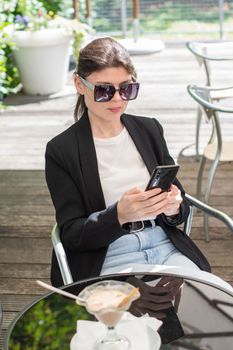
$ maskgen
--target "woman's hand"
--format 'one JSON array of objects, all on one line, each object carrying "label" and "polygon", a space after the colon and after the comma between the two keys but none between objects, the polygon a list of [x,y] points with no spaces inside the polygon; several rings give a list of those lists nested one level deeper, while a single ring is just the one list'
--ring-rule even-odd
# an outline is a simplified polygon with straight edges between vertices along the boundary
[{"label": "woman's hand", "polygon": [[172,185],[170,190],[168,193],[168,202],[166,207],[164,211],[164,214],[167,216],[171,216],[179,214],[179,211],[182,200],[183,201],[180,190],[174,185]]},{"label": "woman's hand", "polygon": [[154,218],[162,213],[168,216],[178,214],[179,212],[180,203],[182,202],[182,198],[179,189],[173,184],[170,192],[161,192],[161,188],[156,188],[148,191],[144,191],[138,188],[134,188],[124,193],[120,199],[117,206],[118,214],[118,219],[121,225],[127,222],[133,222],[137,221],[154,219]]},{"label": "woman's hand", "polygon": [[[147,313],[151,316],[160,319],[166,318],[166,310],[174,306],[174,311],[177,312],[180,301],[182,287],[184,282],[182,278],[175,277],[169,276],[163,276],[157,284],[153,285],[153,282],[149,282],[149,284],[135,277],[129,277],[126,281],[137,287],[138,287],[141,294],[140,298],[133,302],[129,310],[137,317]],[[155,281],[156,284],[156,278]]]}]

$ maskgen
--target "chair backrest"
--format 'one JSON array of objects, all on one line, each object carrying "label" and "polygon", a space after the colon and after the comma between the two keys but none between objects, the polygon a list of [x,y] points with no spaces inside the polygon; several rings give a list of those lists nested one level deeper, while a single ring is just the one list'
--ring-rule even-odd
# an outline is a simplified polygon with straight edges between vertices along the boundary
[{"label": "chair backrest", "polygon": [[53,246],[57,259],[62,277],[63,281],[65,285],[72,283],[73,283],[73,280],[71,272],[69,266],[65,250],[61,241],[59,228],[58,228],[57,224],[55,224],[52,230],[52,242]]},{"label": "chair backrest", "polygon": [[219,62],[224,61],[233,61],[233,42],[216,42],[212,43],[200,42],[190,41],[186,42],[186,46],[190,52],[194,55],[200,65],[203,65],[205,70],[206,76],[206,85],[210,87],[213,83],[211,77],[211,73],[210,61],[217,61]]},{"label": "chair backrest", "polygon": [[226,89],[213,89],[210,87],[201,87],[193,85],[188,85],[187,90],[191,97],[197,102],[204,112],[207,118],[207,120],[212,120],[213,127],[211,136],[208,143],[212,143],[216,138],[217,142],[217,148],[219,153],[221,153],[222,147],[222,137],[220,124],[218,112],[225,112],[232,113],[233,111],[233,110],[227,108],[223,108],[222,106],[218,104],[214,104],[211,96],[211,92],[216,91],[228,90]]},{"label": "chair backrest", "polygon": [[209,86],[211,85],[211,77],[210,79],[211,71],[210,66],[208,61],[206,58],[207,50],[205,46],[197,42],[188,42],[187,41],[186,46],[189,50],[189,51],[193,53],[196,59],[200,66],[203,65],[205,70],[206,76],[206,85]]}]

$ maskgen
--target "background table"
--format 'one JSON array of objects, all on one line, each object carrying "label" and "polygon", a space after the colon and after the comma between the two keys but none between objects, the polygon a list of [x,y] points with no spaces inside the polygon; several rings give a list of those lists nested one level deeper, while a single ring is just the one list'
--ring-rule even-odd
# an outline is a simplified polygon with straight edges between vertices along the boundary
[{"label": "background table", "polygon": [[[196,278],[185,278],[181,291],[177,315],[174,313],[174,309],[165,310],[168,316],[164,321],[164,324],[160,330],[161,337],[164,343],[160,348],[170,350],[185,349],[220,350],[218,349],[231,350],[233,342],[233,294],[229,293],[225,290],[212,285],[208,282],[201,281]],[[77,305],[72,300],[55,293],[50,293],[41,298],[36,300],[18,315],[9,328],[4,345],[4,350],[65,350],[70,348],[70,342],[76,331],[77,320],[94,320],[94,317],[87,312],[85,308]],[[107,280],[111,279],[124,281],[137,281],[143,283],[147,286],[154,286],[161,277],[169,276],[175,279],[181,279],[178,274],[158,273],[148,273],[144,274],[140,273],[135,274],[129,273],[106,276],[75,283],[63,288],[72,293],[77,294],[86,286],[101,280]],[[157,310],[160,303],[160,298],[158,295],[158,303],[148,311],[152,316],[156,316],[159,311]],[[142,310],[142,314],[149,310]],[[143,296],[144,291],[140,289]]]}]

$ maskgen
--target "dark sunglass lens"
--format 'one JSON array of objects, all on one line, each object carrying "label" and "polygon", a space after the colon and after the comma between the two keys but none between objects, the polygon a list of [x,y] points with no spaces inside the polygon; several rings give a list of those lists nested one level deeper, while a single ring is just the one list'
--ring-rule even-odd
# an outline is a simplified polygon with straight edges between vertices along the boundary
[{"label": "dark sunglass lens", "polygon": [[115,93],[115,89],[114,86],[108,85],[96,85],[94,91],[94,98],[96,102],[105,102],[111,100]]},{"label": "dark sunglass lens", "polygon": [[138,93],[139,85],[138,83],[132,83],[130,84],[126,84],[121,86],[120,89],[120,94],[122,99],[125,100],[131,100],[136,99]]}]

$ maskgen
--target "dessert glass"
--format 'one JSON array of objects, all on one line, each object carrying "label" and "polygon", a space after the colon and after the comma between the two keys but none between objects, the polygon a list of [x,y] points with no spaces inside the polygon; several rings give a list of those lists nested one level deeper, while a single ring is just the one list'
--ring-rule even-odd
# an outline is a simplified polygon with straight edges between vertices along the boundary
[{"label": "dessert glass", "polygon": [[107,334],[101,339],[97,340],[94,346],[94,350],[114,350],[112,349],[126,350],[130,349],[130,340],[124,336],[117,334],[115,327],[123,315],[123,314],[130,306],[133,301],[140,297],[140,294],[137,288],[128,283],[114,280],[106,280],[91,285],[85,288],[79,295],[80,298],[84,299],[87,311],[92,314],[107,327]]}]

